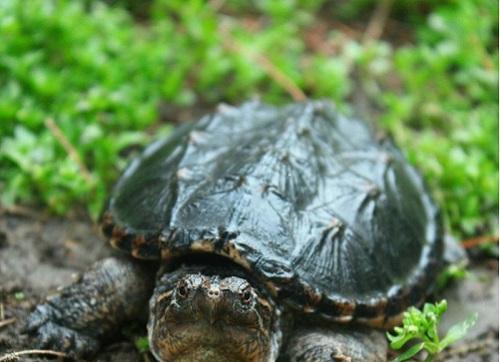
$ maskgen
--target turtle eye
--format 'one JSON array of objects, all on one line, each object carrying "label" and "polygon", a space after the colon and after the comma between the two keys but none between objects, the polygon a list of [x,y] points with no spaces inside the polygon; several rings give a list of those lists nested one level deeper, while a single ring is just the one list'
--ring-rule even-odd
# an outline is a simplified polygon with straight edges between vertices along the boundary
[{"label": "turtle eye", "polygon": [[252,294],[250,288],[246,288],[240,292],[240,299],[243,304],[248,304],[251,302],[252,298]]}]

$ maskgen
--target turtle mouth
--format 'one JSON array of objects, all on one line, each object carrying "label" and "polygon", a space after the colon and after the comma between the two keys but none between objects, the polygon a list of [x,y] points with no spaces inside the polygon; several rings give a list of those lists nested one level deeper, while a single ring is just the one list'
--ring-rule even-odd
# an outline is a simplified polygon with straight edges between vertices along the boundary
[{"label": "turtle mouth", "polygon": [[261,337],[257,336],[255,331],[236,328],[232,328],[221,324],[197,323],[178,325],[170,333],[164,334],[160,338],[157,333],[153,332],[150,335],[150,341],[151,349],[155,357],[160,361],[215,361],[254,362],[267,360],[266,357],[269,353],[266,343],[262,343]]},{"label": "turtle mouth", "polygon": [[176,356],[171,359],[164,361],[187,362],[199,361],[230,362],[246,362],[249,360],[236,357],[228,356],[225,352],[221,353],[221,351],[216,349],[212,349],[209,347],[193,348],[193,347],[186,352],[186,353]]}]

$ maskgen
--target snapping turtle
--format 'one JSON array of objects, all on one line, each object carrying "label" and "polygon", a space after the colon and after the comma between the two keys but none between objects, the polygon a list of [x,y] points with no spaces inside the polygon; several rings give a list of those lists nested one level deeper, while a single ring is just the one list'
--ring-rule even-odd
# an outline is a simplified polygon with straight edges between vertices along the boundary
[{"label": "snapping turtle", "polygon": [[100,342],[126,321],[149,316],[148,333],[151,351],[159,361],[383,361],[387,346],[382,333],[377,330],[394,326],[407,306],[420,303],[429,291],[442,260],[443,242],[439,213],[416,171],[389,140],[375,136],[365,123],[339,115],[327,101],[308,101],[275,108],[256,101],[238,107],[220,106],[217,112],[178,129],[168,139],[152,144],[130,165],[116,185],[102,219],[102,229],[112,245],[134,257],[112,257],[97,263],[77,281],[37,308],[28,318],[26,330],[36,334],[41,345],[69,351],[78,356],[90,355],[99,348]]}]

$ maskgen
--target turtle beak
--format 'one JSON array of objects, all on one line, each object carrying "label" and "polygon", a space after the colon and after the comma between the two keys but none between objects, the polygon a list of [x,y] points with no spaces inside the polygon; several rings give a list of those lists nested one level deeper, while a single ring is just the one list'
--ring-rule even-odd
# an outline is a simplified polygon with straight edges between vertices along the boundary
[{"label": "turtle beak", "polygon": [[210,325],[214,325],[217,319],[216,313],[215,310],[215,306],[211,305],[209,308],[209,310],[206,317],[207,317],[207,321],[208,321]]},{"label": "turtle beak", "polygon": [[219,307],[221,303],[222,295],[219,285],[215,284],[211,284],[209,287],[203,290],[198,290],[195,298],[198,309],[210,325],[214,325],[219,318]]}]

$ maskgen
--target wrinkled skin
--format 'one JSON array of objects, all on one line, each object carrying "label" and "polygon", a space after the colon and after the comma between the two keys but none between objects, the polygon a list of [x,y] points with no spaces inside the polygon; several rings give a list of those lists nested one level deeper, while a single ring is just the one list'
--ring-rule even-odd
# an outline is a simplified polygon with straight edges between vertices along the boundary
[{"label": "wrinkled skin", "polygon": [[291,337],[287,343],[287,347],[284,351],[279,361],[288,362],[315,361],[333,361],[337,362],[360,361],[385,361],[387,352],[387,343],[384,334],[379,331],[360,326],[351,327],[337,326],[334,328],[320,325],[306,325],[302,328],[297,330]]},{"label": "wrinkled skin", "polygon": [[108,258],[96,263],[77,280],[72,284],[62,289],[58,294],[48,297],[46,302],[37,306],[28,318],[24,327],[25,332],[36,336],[38,347],[64,351],[74,357],[81,358],[90,356],[100,348],[102,340],[113,334],[126,322],[132,320],[147,320],[147,303],[153,289],[155,270],[148,264],[133,262],[126,258]]},{"label": "wrinkled skin", "polygon": [[223,270],[219,268],[209,268],[201,267],[182,268],[171,273],[164,274],[159,280],[150,303],[150,320],[148,326],[152,352],[158,360],[171,361],[192,361],[204,356],[210,356],[210,359],[220,361],[272,361],[276,359],[280,342],[279,317],[273,302],[257,289],[252,286],[245,278],[234,276],[222,277]]}]

